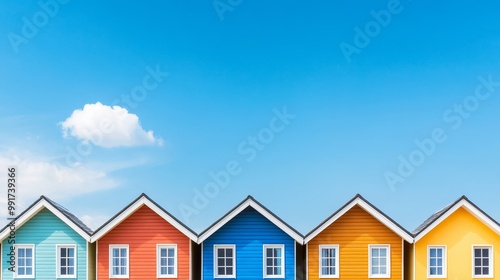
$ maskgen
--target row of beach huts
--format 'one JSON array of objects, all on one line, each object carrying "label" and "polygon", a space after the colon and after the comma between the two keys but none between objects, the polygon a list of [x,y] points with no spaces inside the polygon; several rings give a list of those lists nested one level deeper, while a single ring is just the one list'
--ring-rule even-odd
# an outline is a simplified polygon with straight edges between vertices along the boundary
[{"label": "row of beach huts", "polygon": [[146,195],[142,194],[94,232],[65,208],[43,195],[17,217],[15,222],[4,227],[0,232],[1,250],[1,279],[8,280],[16,279],[79,280],[127,279],[138,280],[163,279],[203,280],[216,279],[285,279],[289,280],[316,279],[406,279],[410,280],[431,279],[500,279],[500,225],[492,218],[464,196],[435,213],[412,232],[408,231],[360,195],[354,197],[305,236],[301,234],[256,200],[249,196],[200,234],[194,232]]}]

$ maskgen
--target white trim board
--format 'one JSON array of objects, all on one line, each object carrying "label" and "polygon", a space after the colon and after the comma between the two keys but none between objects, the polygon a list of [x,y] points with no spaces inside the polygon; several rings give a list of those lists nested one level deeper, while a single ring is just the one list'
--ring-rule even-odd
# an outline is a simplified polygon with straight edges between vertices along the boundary
[{"label": "white trim board", "polygon": [[110,220],[102,227],[95,232],[91,238],[91,242],[95,242],[101,238],[106,234],[113,229],[143,206],[145,205],[181,232],[186,236],[193,241],[197,240],[196,234],[192,232],[179,222],[172,216],[164,210],[156,205],[154,202],[144,195],[141,195],[136,201],[124,209],[116,216]]},{"label": "white trim board", "polygon": [[326,220],[311,232],[304,238],[304,243],[306,244],[313,239],[320,233],[341,217],[355,206],[358,205],[372,216],[406,241],[413,244],[413,237],[402,228],[390,219],[379,210],[370,205],[366,200],[359,195],[357,195],[352,201],[344,206],[340,209],[332,216]]},{"label": "white trim board", "polygon": [[245,199],[245,200],[215,223],[204,231],[198,238],[197,244],[200,244],[217,231],[223,226],[248,207],[252,207],[254,209],[271,222],[279,228],[286,233],[298,243],[303,244],[303,237],[299,234],[293,229],[278,218],[272,213],[268,210],[262,206],[255,200],[250,196]]}]

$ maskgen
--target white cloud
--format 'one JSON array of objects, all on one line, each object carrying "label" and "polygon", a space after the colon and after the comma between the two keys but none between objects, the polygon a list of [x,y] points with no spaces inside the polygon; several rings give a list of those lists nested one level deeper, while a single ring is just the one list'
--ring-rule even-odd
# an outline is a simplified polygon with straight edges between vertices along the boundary
[{"label": "white cloud", "polygon": [[[19,207],[24,209],[41,195],[44,195],[52,199],[57,200],[64,199],[115,187],[119,184],[105,172],[83,166],[74,167],[70,167],[34,159],[21,159],[17,156],[11,157],[0,156],[0,166],[10,167],[15,166],[18,170],[16,174],[17,180],[17,198]],[[3,206],[0,210],[0,215],[5,216],[5,210]],[[0,195],[0,201],[1,205],[5,205],[3,197]],[[0,177],[7,176],[4,172]],[[3,181],[7,181],[5,177]]]},{"label": "white cloud", "polygon": [[108,106],[98,102],[94,104],[86,104],[83,109],[78,109],[74,111],[70,117],[60,124],[65,137],[72,136],[86,143],[91,142],[96,146],[107,147],[115,147],[124,146],[126,147],[148,145],[163,145],[163,139],[154,137],[153,130],[145,131],[141,126],[137,115],[129,113],[126,109],[119,106]]}]

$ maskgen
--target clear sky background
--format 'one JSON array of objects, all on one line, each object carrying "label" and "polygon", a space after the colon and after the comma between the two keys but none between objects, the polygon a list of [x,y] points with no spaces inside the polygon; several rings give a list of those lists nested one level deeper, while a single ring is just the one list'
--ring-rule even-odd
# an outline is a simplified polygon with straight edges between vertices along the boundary
[{"label": "clear sky background", "polygon": [[[7,166],[17,165],[19,202],[21,210],[43,194],[65,206],[95,229],[143,192],[198,233],[250,194],[294,227],[305,234],[358,193],[411,231],[431,214],[465,194],[495,219],[500,219],[499,189],[500,45],[499,3],[495,1],[472,2],[386,1],[256,1],[241,0],[193,1],[68,1],[45,0],[0,2],[0,162],[4,186]],[[210,172],[223,176],[229,167],[229,183],[217,185]],[[6,194],[0,195],[1,213],[6,216]]]}]

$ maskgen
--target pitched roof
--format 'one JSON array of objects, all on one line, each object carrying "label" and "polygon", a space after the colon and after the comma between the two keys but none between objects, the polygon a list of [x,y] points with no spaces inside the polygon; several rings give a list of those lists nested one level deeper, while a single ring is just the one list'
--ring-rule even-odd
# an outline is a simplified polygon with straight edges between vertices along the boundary
[{"label": "pitched roof", "polygon": [[440,210],[432,215],[425,221],[413,231],[414,237],[414,241],[416,242],[426,235],[429,232],[433,229],[457,210],[462,207],[471,214],[492,230],[498,234],[500,234],[500,224],[481,209],[469,200],[466,196],[462,196],[454,202]]},{"label": "pitched roof", "polygon": [[197,241],[197,236],[195,232],[189,228],[150,198],[146,194],[142,193],[142,194],[129,204],[100,227],[96,230],[91,238],[91,242],[94,242],[102,237],[117,226],[144,205],[148,207],[165,220],[193,241]]},{"label": "pitched roof", "polygon": [[198,245],[204,241],[223,226],[244,210],[250,207],[254,209],[271,222],[279,228],[286,233],[298,243],[303,244],[303,237],[298,231],[293,228],[272,212],[260,203],[251,196],[249,196],[241,202],[227,213],[202,232],[198,235]]},{"label": "pitched roof", "polygon": [[67,209],[61,205],[48,198],[49,197],[41,196],[51,204],[69,219],[76,225],[87,233],[87,234],[92,235],[93,232],[91,228],[90,228],[77,217],[73,214]]},{"label": "pitched roof", "polygon": [[[92,234],[92,230],[73,214],[68,210],[59,204],[44,196],[42,196],[32,204],[25,210],[13,220],[16,224],[17,229],[21,227],[32,218],[38,214],[41,210],[46,209],[48,210],[82,236],[85,240],[90,241],[90,237]],[[10,224],[8,224],[0,230],[0,241],[4,239],[9,236],[10,232]]]},{"label": "pitched roof", "polygon": [[341,217],[353,207],[357,205],[362,208],[376,219],[394,232],[409,243],[413,243],[413,237],[411,233],[397,223],[391,218],[368,201],[359,194],[353,197],[353,198],[331,215],[315,228],[306,235],[304,240],[304,244],[307,243],[315,237],[334,222]]}]

